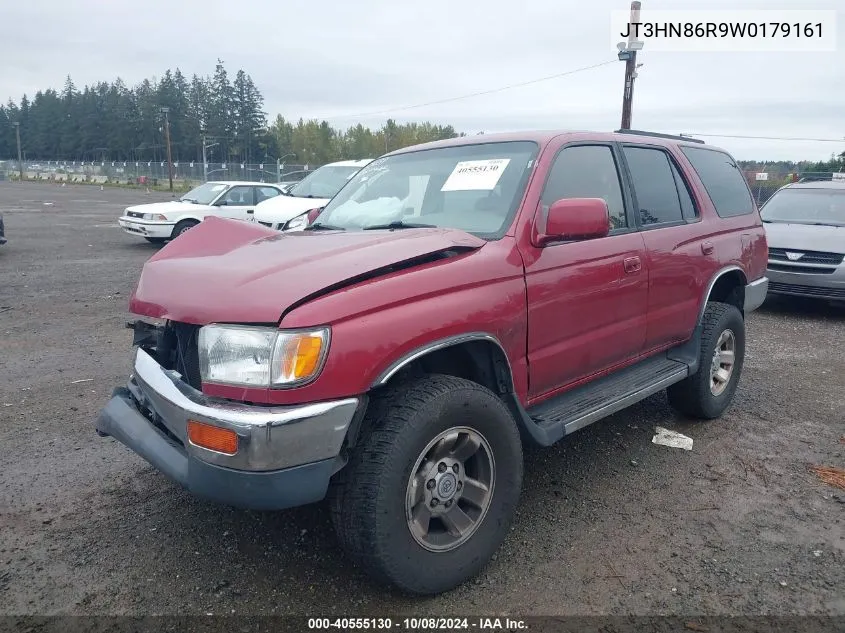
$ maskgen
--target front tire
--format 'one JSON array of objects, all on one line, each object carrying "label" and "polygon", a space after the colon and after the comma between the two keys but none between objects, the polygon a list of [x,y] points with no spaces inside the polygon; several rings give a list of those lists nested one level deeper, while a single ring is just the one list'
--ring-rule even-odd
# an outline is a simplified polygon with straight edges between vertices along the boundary
[{"label": "front tire", "polygon": [[682,414],[699,419],[714,419],[720,417],[730,404],[737,388],[744,362],[745,348],[745,323],[742,315],[734,305],[716,302],[708,302],[703,319],[699,366],[696,373],[668,388],[667,393],[670,405]]},{"label": "front tire", "polygon": [[175,225],[171,235],[170,239],[174,239],[191,228],[200,223],[195,220],[182,220]]},{"label": "front tire", "polygon": [[504,403],[485,387],[458,377],[429,375],[373,396],[363,423],[361,438],[346,468],[340,472],[331,492],[332,517],[340,543],[353,560],[376,579],[415,594],[434,594],[446,591],[477,575],[506,538],[520,495],[523,471],[522,447],[516,422]]}]

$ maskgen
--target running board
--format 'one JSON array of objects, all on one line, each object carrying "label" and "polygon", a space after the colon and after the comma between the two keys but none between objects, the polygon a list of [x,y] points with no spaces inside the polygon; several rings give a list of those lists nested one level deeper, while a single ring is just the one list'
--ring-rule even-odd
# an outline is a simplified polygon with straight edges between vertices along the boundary
[{"label": "running board", "polygon": [[687,363],[670,359],[663,353],[572,390],[529,409],[527,413],[535,424],[542,430],[542,434],[550,439],[562,437],[632,405],[682,380],[695,370]]}]

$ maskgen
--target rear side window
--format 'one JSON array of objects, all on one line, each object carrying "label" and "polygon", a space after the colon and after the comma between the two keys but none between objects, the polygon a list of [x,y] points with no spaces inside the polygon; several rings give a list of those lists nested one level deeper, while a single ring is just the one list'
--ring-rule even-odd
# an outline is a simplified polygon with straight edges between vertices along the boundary
[{"label": "rear side window", "polygon": [[276,196],[280,194],[279,190],[274,187],[255,187],[255,203],[257,204],[263,201]]},{"label": "rear side window", "polygon": [[678,192],[684,219],[691,221],[699,217],[699,214],[691,195],[688,186],[683,178],[674,162],[670,161]]},{"label": "rear side window", "polygon": [[679,193],[669,158],[663,150],[637,147],[624,147],[624,152],[631,176],[640,219],[642,226],[679,222],[684,219]]},{"label": "rear side window", "polygon": [[754,204],[746,182],[739,168],[734,161],[728,154],[718,150],[687,147],[680,148],[692,165],[702,182],[719,216],[723,218],[738,216],[752,213],[754,209]]}]

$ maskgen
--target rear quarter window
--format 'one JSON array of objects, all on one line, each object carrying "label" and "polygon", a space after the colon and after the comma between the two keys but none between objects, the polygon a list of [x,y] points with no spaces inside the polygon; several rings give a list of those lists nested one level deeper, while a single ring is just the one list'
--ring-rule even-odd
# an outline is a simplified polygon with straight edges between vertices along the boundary
[{"label": "rear quarter window", "polygon": [[736,163],[730,155],[718,150],[683,146],[681,150],[690,162],[701,180],[713,204],[718,215],[723,218],[739,216],[753,213],[755,208],[751,194],[745,179]]}]

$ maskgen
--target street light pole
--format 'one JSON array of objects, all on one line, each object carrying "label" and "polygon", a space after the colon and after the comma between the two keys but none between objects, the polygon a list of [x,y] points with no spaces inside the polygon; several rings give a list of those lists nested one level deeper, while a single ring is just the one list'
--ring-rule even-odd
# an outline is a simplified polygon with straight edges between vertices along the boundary
[{"label": "street light pole", "polygon": [[165,134],[167,153],[169,180],[169,188],[172,193],[173,191],[173,170],[171,148],[169,114],[169,107],[162,107],[161,110],[165,117]]},{"label": "street light pole", "polygon": [[14,122],[13,124],[16,130],[17,151],[18,159],[18,165],[20,180],[22,183],[24,178],[23,173],[23,165],[21,149],[20,130],[20,122]]},{"label": "street light pole", "polygon": [[220,144],[218,143],[207,143],[208,137],[203,133],[202,140],[203,166],[203,181],[207,183],[208,168],[207,155],[206,150]]},{"label": "street light pole", "polygon": [[207,168],[206,138],[204,134],[202,137],[202,149],[203,171],[203,182],[207,182],[207,178],[208,166]]}]

